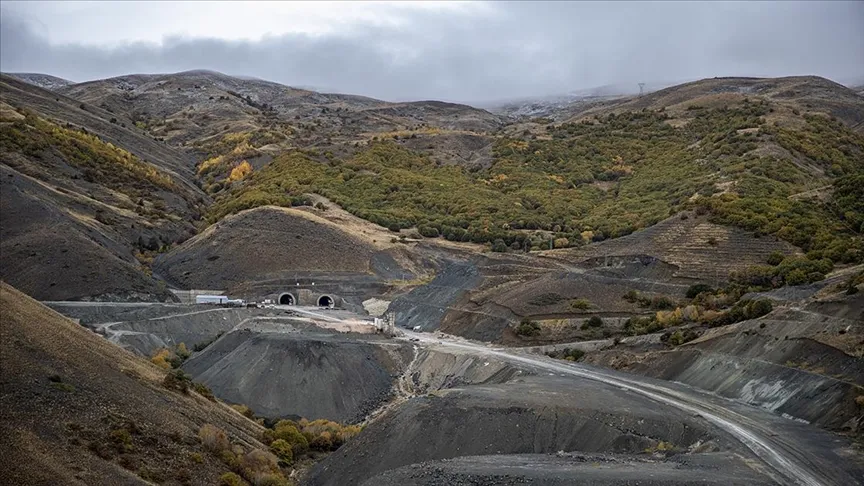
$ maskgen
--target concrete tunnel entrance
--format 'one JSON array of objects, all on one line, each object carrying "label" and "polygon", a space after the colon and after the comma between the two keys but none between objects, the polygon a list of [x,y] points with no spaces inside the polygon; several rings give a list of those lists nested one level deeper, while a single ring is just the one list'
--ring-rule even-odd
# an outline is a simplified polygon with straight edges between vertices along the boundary
[{"label": "concrete tunnel entrance", "polygon": [[289,293],[284,293],[280,295],[279,300],[279,304],[282,305],[295,305],[296,301],[293,295]]},{"label": "concrete tunnel entrance", "polygon": [[317,303],[319,307],[333,307],[335,303],[332,297],[331,297],[327,295],[323,295],[321,296],[320,296]]}]

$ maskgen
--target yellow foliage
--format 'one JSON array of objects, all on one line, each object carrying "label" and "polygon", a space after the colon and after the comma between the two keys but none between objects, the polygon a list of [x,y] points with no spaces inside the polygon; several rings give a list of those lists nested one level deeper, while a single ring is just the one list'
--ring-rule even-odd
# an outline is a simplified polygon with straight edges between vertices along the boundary
[{"label": "yellow foliage", "polygon": [[224,157],[220,155],[206,160],[199,165],[198,172],[199,175],[208,172],[213,168],[218,166],[222,164],[224,160]]},{"label": "yellow foliage", "polygon": [[151,362],[159,367],[167,370],[171,369],[171,364],[167,361],[170,356],[170,350],[163,348],[156,351],[156,352],[151,359]]},{"label": "yellow foliage", "polygon": [[594,237],[594,232],[592,231],[588,230],[582,232],[581,235],[584,242],[587,243],[591,242],[593,237]]},{"label": "yellow foliage", "polygon": [[231,181],[237,181],[243,179],[252,173],[253,169],[251,165],[245,160],[240,163],[240,164],[233,168],[230,174],[229,179]]},{"label": "yellow foliage", "polygon": [[548,178],[553,181],[557,183],[562,184],[565,182],[563,177],[559,175],[548,175]]},{"label": "yellow foliage", "polygon": [[656,319],[659,323],[665,327],[681,324],[683,317],[681,308],[676,308],[675,310],[669,311],[658,311],[656,315]]}]

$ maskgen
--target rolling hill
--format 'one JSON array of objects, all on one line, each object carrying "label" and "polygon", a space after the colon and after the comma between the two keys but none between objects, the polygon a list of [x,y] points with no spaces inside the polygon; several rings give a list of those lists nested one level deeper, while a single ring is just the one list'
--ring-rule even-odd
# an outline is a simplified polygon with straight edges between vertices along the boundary
[{"label": "rolling hill", "polygon": [[[584,247],[589,255],[595,243],[632,234],[689,210],[713,224],[735,227],[757,238],[768,236],[798,248],[788,251],[839,264],[862,262],[862,183],[864,98],[833,82],[815,77],[766,79],[716,78],[670,87],[643,96],[600,101],[575,111],[569,106],[553,118],[567,122],[509,121],[481,109],[433,101],[393,103],[349,95],[318,93],[254,79],[242,79],[204,70],[164,75],[131,75],[44,90],[4,76],[3,168],[13,176],[4,178],[4,205],[18,212],[3,249],[17,262],[3,276],[40,298],[163,297],[159,283],[146,274],[155,252],[167,252],[162,261],[176,261],[169,249],[226,216],[261,206],[309,206],[320,199],[402,236],[478,244],[504,252]],[[32,266],[41,275],[75,271],[62,256],[79,247],[85,261],[110,262],[117,278],[106,284],[87,283],[90,270],[70,276],[82,288],[58,293],[50,282],[20,277]],[[88,168],[92,181],[82,180],[81,162],[62,150],[58,134],[76,139],[109,166],[131,159],[131,173],[106,179],[106,169]],[[62,229],[59,234],[83,235],[55,255],[53,250],[23,252],[25,237],[31,247],[55,237],[30,227],[14,228],[29,221],[25,208],[46,206],[33,227]],[[329,268],[324,260],[303,267]],[[141,167],[157,171],[142,177]]]}]

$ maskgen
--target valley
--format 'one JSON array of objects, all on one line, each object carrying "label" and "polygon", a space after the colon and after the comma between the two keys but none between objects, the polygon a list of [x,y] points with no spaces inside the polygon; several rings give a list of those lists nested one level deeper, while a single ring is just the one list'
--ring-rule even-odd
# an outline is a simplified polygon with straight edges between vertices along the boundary
[{"label": "valley", "polygon": [[[131,75],[80,83],[34,74],[0,76],[0,214],[3,293],[3,427],[21,453],[3,460],[0,477],[15,484],[295,484],[299,485],[600,484],[713,484],[864,485],[864,98],[853,90],[819,77],[705,79],[646,93],[491,111],[439,101],[388,102],[360,96],[323,93],[207,71],[177,73]],[[199,295],[223,295],[261,305],[229,307],[194,303]]]}]

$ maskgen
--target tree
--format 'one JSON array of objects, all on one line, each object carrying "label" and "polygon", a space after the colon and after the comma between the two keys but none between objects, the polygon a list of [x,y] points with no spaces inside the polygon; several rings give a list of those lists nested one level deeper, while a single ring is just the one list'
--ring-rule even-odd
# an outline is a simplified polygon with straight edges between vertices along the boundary
[{"label": "tree", "polygon": [[233,168],[229,176],[229,181],[237,181],[243,179],[252,173],[253,169],[251,165],[247,160],[243,160],[240,164]]}]

